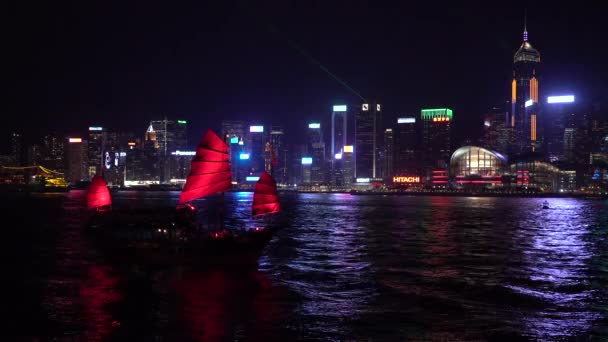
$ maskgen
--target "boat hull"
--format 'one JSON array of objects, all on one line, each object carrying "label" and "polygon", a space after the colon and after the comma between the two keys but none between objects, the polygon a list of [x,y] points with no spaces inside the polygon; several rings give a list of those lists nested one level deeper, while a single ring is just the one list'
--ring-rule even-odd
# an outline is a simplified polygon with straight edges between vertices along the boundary
[{"label": "boat hull", "polygon": [[128,218],[135,215],[129,214],[126,219],[116,212],[93,215],[87,229],[95,245],[105,252],[108,257],[122,261],[142,262],[159,265],[176,265],[207,266],[254,267],[258,265],[258,259],[278,228],[271,226],[249,230],[239,229],[209,230],[196,227],[191,222],[188,224],[184,222],[178,223],[174,219],[154,220],[148,223],[129,221]]}]

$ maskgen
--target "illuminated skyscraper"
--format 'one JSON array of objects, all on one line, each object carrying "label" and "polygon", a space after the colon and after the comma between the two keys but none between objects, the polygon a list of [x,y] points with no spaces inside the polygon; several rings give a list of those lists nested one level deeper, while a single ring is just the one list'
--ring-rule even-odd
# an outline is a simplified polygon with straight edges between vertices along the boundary
[{"label": "illuminated skyscraper", "polygon": [[259,176],[259,173],[263,171],[265,167],[267,155],[266,152],[266,144],[268,141],[266,133],[265,126],[261,125],[250,125],[247,134],[246,132],[245,149],[249,153],[248,166],[248,174],[256,176]]},{"label": "illuminated skyscraper", "polygon": [[307,145],[308,152],[312,157],[313,162],[310,168],[311,170],[311,183],[320,184],[325,183],[326,167],[325,169],[326,158],[325,144],[323,140],[323,134],[320,122],[312,122],[308,124],[308,147]]},{"label": "illuminated skyscraper", "polygon": [[155,120],[150,122],[150,125],[156,133],[156,139],[159,150],[160,183],[169,183],[169,158],[172,151],[188,149],[187,142],[187,120],[169,120],[166,118],[162,120]]},{"label": "illuminated skyscraper", "polygon": [[483,118],[483,125],[482,146],[485,148],[505,154],[506,154],[509,146],[510,137],[512,131],[508,123],[509,119],[509,113],[495,106],[491,111],[485,114]]},{"label": "illuminated skyscraper", "polygon": [[545,122],[545,129],[546,137],[545,142],[546,154],[551,162],[563,161],[566,159],[564,155],[564,149],[567,145],[569,150],[574,142],[573,130],[576,126],[572,123],[570,125],[570,130],[566,133],[566,120],[576,112],[576,105],[574,102],[574,96],[548,96],[547,103],[543,108],[543,114],[547,119]]},{"label": "illuminated skyscraper", "polygon": [[334,156],[335,154],[340,152],[347,143],[347,105],[334,105],[333,108],[331,120],[331,155]]},{"label": "illuminated skyscraper", "polygon": [[89,179],[96,175],[101,175],[103,166],[103,151],[106,141],[107,134],[103,127],[95,126],[90,126],[88,134],[88,145],[87,149],[88,161],[87,174]]},{"label": "illuminated skyscraper", "polygon": [[[142,172],[139,179],[134,179],[134,180],[150,182],[160,182],[160,146],[158,142],[158,135],[151,123],[146,131],[143,146],[142,158],[140,163]],[[127,178],[131,179],[128,172],[127,174]]]},{"label": "illuminated skyscraper", "polygon": [[87,169],[87,142],[80,138],[68,138],[66,145],[66,172],[65,179],[68,183],[73,184],[85,179],[88,178]]},{"label": "illuminated skyscraper", "polygon": [[22,164],[22,141],[21,134],[14,132],[13,132],[10,137],[10,153],[14,163],[14,165],[19,166],[23,165]]},{"label": "illuminated skyscraper", "polygon": [[243,121],[231,120],[223,120],[221,123],[221,131],[217,133],[221,137],[227,133],[229,138],[237,137],[239,140],[243,140],[245,135],[245,125]]},{"label": "illuminated skyscraper", "polygon": [[223,120],[221,123],[221,128],[218,134],[221,137],[225,137],[227,143],[229,147],[230,159],[232,171],[232,181],[238,183],[245,181],[245,168],[248,161],[239,159],[242,152],[244,152],[245,128],[244,130],[245,125],[243,121],[229,120]]},{"label": "illuminated skyscraper", "polygon": [[395,154],[394,145],[394,133],[392,128],[387,128],[384,133],[384,151],[383,172],[383,176],[385,180],[386,180],[393,176],[394,172],[394,158]]},{"label": "illuminated skyscraper", "polygon": [[335,174],[343,172],[337,168],[342,164],[337,162],[336,164],[335,155],[341,152],[347,143],[348,121],[348,109],[346,105],[334,105],[332,110],[331,123],[330,161],[331,161],[330,168],[330,177],[331,183],[334,187],[336,185],[335,181],[336,179]]},{"label": "illuminated skyscraper", "polygon": [[416,117],[401,117],[397,119],[395,139],[395,153],[396,157],[395,166],[395,173],[402,176],[419,175],[420,164],[418,161],[417,155],[418,145],[417,122]]},{"label": "illuminated skyscraper", "polygon": [[519,153],[533,151],[537,150],[541,142],[541,138],[538,129],[541,126],[538,124],[539,104],[539,92],[538,69],[540,62],[540,54],[528,41],[528,34],[526,26],[524,26],[523,41],[520,47],[514,55],[513,74],[511,93],[511,118],[510,122],[514,130],[515,138],[515,150],[510,152]]},{"label": "illuminated skyscraper", "polygon": [[43,141],[44,145],[41,165],[56,171],[63,172],[65,168],[64,159],[64,140],[55,134],[49,134],[44,137]]},{"label": "illuminated skyscraper", "polygon": [[374,103],[372,104],[364,103],[356,116],[355,123],[355,178],[377,178],[381,177],[381,156],[383,152],[381,145],[383,139],[382,132],[382,109],[381,104]]},{"label": "illuminated skyscraper", "polygon": [[422,109],[421,116],[423,127],[423,146],[422,146],[424,165],[426,176],[430,175],[430,171],[437,169],[446,170],[448,165],[451,154],[451,127],[453,119],[453,114],[452,109],[444,108],[438,109]]}]

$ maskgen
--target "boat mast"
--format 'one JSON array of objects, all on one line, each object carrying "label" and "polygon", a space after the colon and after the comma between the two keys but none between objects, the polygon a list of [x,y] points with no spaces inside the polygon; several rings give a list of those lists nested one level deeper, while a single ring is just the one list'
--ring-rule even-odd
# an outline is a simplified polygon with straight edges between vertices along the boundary
[{"label": "boat mast", "polygon": [[[223,190],[221,193],[221,198],[219,214],[219,221],[220,219],[219,225],[222,230],[224,229],[224,214],[225,198],[225,193]],[[223,135],[223,142],[226,143],[226,140],[228,135],[225,131]],[[231,151],[229,150],[228,150],[229,152]]]}]

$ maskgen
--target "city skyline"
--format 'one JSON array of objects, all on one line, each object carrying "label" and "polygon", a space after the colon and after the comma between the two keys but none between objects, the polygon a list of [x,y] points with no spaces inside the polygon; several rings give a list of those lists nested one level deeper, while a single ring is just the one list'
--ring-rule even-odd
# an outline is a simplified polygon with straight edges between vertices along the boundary
[{"label": "city skyline", "polygon": [[[481,135],[481,115],[509,98],[511,60],[520,43],[523,29],[523,6],[504,7],[501,15],[489,8],[449,8],[433,13],[420,10],[403,16],[399,22],[385,11],[359,4],[346,9],[341,15],[335,5],[320,6],[326,11],[317,11],[321,28],[303,23],[314,12],[309,8],[296,16],[289,4],[254,19],[246,5],[218,5],[220,17],[207,25],[215,24],[231,12],[233,27],[213,34],[209,27],[192,30],[192,15],[184,15],[184,24],[177,24],[176,14],[184,14],[182,9],[170,9],[167,14],[166,32],[155,45],[145,39],[138,46],[130,47],[123,45],[136,34],[152,39],[161,33],[150,20],[160,15],[160,9],[150,5],[134,15],[135,22],[142,23],[141,28],[130,27],[121,11],[113,12],[101,7],[82,14],[98,20],[105,15],[116,18],[119,28],[127,30],[124,39],[117,36],[117,28],[104,31],[94,19],[90,24],[70,17],[65,10],[80,14],[85,8],[48,8],[48,16],[37,13],[43,20],[28,31],[22,31],[15,37],[28,38],[52,19],[53,29],[40,36],[52,47],[41,55],[49,58],[17,58],[7,80],[14,80],[5,109],[10,114],[2,133],[4,138],[14,131],[22,133],[27,144],[42,130],[31,126],[32,120],[45,129],[67,135],[74,134],[94,123],[117,130],[138,132],[135,123],[165,118],[187,119],[191,126],[190,139],[195,139],[208,127],[216,127],[217,118],[244,120],[252,117],[271,124],[286,124],[288,132],[318,118],[327,126],[331,106],[340,102],[355,107],[363,101],[310,60],[315,61],[368,100],[382,103],[389,122],[398,117],[415,115],[422,108],[448,107],[453,109],[458,119],[454,121],[457,142],[463,135]],[[600,37],[593,17],[599,15],[590,8],[556,9],[550,16],[539,6],[530,5],[528,9],[528,29],[530,39],[543,55],[543,77],[540,92],[541,101],[549,95],[573,93],[582,101],[593,100],[606,89],[605,69],[600,62],[607,51],[599,44],[587,44]],[[349,53],[342,57],[336,50],[345,48],[344,39],[367,29],[366,34],[385,32],[366,44],[350,44]],[[212,41],[221,45],[212,59],[197,38],[187,39],[183,32],[213,37]],[[467,17],[468,22],[455,25],[457,14],[464,11],[489,15]],[[448,53],[417,55],[419,51],[443,45]],[[379,14],[355,29],[353,24],[363,13]],[[200,67],[209,71],[213,65],[225,76],[202,77]],[[248,54],[234,57],[224,64],[218,62],[225,54],[239,50]],[[144,59],[150,66],[143,69],[133,58],[154,51]],[[417,25],[416,34],[397,35],[408,27]],[[583,53],[571,48],[575,40],[588,49]],[[372,28],[381,18],[388,19],[384,28]],[[20,53],[36,52],[38,47],[27,45]],[[558,25],[560,19],[568,18],[568,31]],[[12,37],[8,46],[21,46],[20,39]],[[261,65],[255,50],[270,59]],[[251,33],[245,33],[245,24],[257,23]],[[123,49],[102,49],[114,43]],[[124,56],[117,60],[100,58],[115,55]],[[179,43],[179,47],[166,48],[174,40]],[[101,57],[91,58],[91,51],[98,51]],[[70,59],[63,60],[70,52],[79,52]],[[448,41],[453,35],[463,35],[456,41]],[[194,57],[202,54],[204,58],[197,64]],[[193,71],[192,78],[183,79],[188,71]],[[54,61],[57,71],[47,69]],[[85,39],[88,33],[97,33],[89,40]],[[14,20],[22,18],[18,9]],[[292,24],[285,19],[295,17]],[[582,71],[580,65],[590,66]],[[192,52],[187,57],[183,50]]]}]

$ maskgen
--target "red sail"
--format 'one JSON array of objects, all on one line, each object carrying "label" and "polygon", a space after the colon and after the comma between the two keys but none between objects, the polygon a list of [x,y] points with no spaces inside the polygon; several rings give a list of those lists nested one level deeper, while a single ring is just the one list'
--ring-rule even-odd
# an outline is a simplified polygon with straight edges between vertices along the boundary
[{"label": "red sail", "polygon": [[207,132],[203,137],[197,148],[196,153],[191,163],[191,170],[180,196],[179,203],[181,204],[187,202],[212,194],[229,190],[231,186],[231,175],[228,148],[227,144],[210,129]]},{"label": "red sail", "polygon": [[110,194],[105,179],[101,176],[94,176],[87,190],[86,199],[88,208],[96,208],[105,206],[109,206],[112,204]]},{"label": "red sail", "polygon": [[278,195],[275,181],[267,172],[263,171],[255,187],[252,208],[252,212],[254,216],[272,213],[280,212],[280,204],[278,201]]}]

